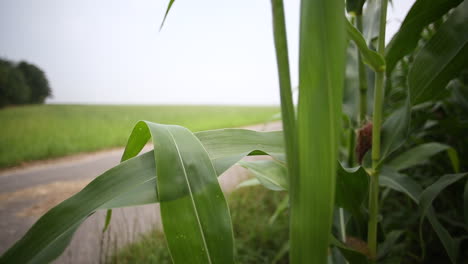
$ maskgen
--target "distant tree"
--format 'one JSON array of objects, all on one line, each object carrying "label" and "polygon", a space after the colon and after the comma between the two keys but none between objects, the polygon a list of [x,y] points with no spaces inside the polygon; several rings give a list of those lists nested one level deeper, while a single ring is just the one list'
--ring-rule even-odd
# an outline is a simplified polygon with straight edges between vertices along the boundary
[{"label": "distant tree", "polygon": [[11,68],[11,66],[9,62],[5,60],[1,59],[0,60],[0,107],[2,107],[8,104],[8,75]]},{"label": "distant tree", "polygon": [[24,104],[29,103],[30,99],[31,91],[21,71],[16,68],[12,63],[6,60],[0,59],[0,107],[9,104]]},{"label": "distant tree", "polygon": [[31,92],[29,100],[29,103],[44,103],[46,98],[52,95],[50,90],[49,83],[45,74],[41,69],[34,65],[26,62],[22,61],[15,67],[20,71],[21,71],[25,79],[27,84],[31,88]]}]

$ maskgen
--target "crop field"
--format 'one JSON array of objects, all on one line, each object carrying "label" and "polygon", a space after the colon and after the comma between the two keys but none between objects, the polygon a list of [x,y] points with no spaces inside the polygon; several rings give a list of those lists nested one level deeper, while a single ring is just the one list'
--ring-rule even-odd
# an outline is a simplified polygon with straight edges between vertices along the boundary
[{"label": "crop field", "polygon": [[195,106],[179,105],[169,106],[99,105],[38,105],[34,106],[12,107],[0,110],[0,167],[7,167],[17,165],[23,162],[62,156],[76,153],[93,151],[125,145],[135,123],[140,120],[146,120],[159,123],[180,125],[188,128],[193,131],[198,131],[229,127],[236,127],[268,121],[275,114],[280,111],[278,107],[230,106]]}]

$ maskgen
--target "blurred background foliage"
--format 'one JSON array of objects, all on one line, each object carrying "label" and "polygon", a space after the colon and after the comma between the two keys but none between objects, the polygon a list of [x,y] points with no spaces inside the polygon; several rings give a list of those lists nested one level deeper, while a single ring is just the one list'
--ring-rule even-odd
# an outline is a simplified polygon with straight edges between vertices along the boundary
[{"label": "blurred background foliage", "polygon": [[44,103],[46,98],[52,96],[52,92],[45,74],[38,66],[23,61],[16,63],[0,58],[0,107],[11,105],[36,104],[40,104]]}]

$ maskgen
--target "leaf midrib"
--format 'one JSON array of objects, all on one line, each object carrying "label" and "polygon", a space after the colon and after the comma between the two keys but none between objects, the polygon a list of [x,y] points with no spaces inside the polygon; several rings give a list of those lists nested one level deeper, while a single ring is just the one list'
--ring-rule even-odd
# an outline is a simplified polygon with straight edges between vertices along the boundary
[{"label": "leaf midrib", "polygon": [[198,225],[202,238],[203,243],[206,250],[205,252],[207,256],[208,262],[211,264],[212,262],[210,256],[208,247],[206,241],[205,235],[203,229],[201,225],[200,219],[197,208],[194,201],[193,194],[188,178],[181,154],[177,143],[173,135],[167,127],[164,127],[169,134],[172,140],[177,151],[177,154],[179,158],[180,163],[182,167],[185,179],[189,190],[190,198],[192,202],[192,204],[196,217]]}]

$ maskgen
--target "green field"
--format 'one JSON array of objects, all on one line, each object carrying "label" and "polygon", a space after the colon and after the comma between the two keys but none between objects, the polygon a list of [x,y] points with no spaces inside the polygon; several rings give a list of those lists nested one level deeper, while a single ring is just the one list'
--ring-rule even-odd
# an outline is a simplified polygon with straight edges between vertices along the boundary
[{"label": "green field", "polygon": [[138,106],[106,105],[36,105],[34,106],[12,107],[0,110],[0,167],[7,167],[17,165],[23,162],[62,156],[75,153],[93,151],[125,145],[127,139],[135,123],[140,120],[146,120],[159,123],[182,125],[193,131],[197,131],[229,127],[235,127],[264,122],[268,120],[279,111],[278,107],[211,106],[189,106],[185,105],[173,106]]}]

